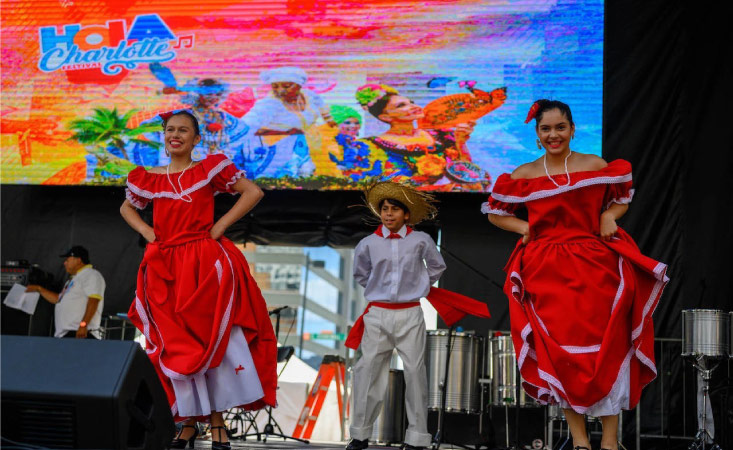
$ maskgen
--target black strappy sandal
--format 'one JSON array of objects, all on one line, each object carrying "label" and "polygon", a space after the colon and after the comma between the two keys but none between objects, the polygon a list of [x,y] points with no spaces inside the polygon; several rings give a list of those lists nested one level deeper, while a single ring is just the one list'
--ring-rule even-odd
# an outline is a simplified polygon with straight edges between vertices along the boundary
[{"label": "black strappy sandal", "polygon": [[214,440],[213,431],[214,429],[224,430],[225,435],[228,432],[224,426],[211,426],[212,439],[212,443],[211,450],[231,450],[231,442],[221,442],[221,431],[218,431],[219,442]]},{"label": "black strappy sandal", "polygon": [[[200,432],[198,427],[196,424],[192,425],[187,425],[183,424],[177,436],[171,443],[169,447],[171,449],[185,449],[187,444],[190,449],[194,448],[194,443]],[[194,434],[190,438],[186,439],[180,438],[185,428],[194,428]]]}]

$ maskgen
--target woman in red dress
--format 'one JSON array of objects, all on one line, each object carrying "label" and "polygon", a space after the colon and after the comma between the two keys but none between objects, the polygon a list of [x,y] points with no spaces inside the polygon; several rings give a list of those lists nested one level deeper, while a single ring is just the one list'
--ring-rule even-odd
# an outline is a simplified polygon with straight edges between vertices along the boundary
[{"label": "woman in red dress", "polygon": [[[249,272],[248,264],[240,250],[222,235],[225,230],[254,207],[263,196],[262,191],[245,177],[223,154],[210,155],[201,161],[193,162],[191,152],[200,139],[198,121],[187,110],[164,115],[165,148],[171,159],[168,166],[149,169],[138,167],[128,174],[126,197],[120,212],[130,226],[145,237],[148,242],[137,280],[136,298],[129,311],[129,317],[146,337],[146,351],[154,365],[167,395],[175,420],[185,422],[170,448],[183,448],[194,441],[199,432],[196,420],[211,420],[213,449],[230,449],[221,412],[234,407],[256,409],[275,404],[276,374],[276,341],[264,299]],[[214,195],[224,192],[242,194],[232,208],[214,224]],[[153,228],[146,224],[135,210],[144,208],[153,201]]]},{"label": "woman in red dress", "polygon": [[[575,128],[569,106],[559,101],[540,100],[533,105],[527,120],[536,119],[537,146],[545,150],[544,156],[498,178],[488,202],[481,208],[492,224],[522,236],[505,268],[508,276],[503,290],[509,298],[512,337],[525,391],[543,404],[559,404],[564,410],[576,449],[591,449],[585,426],[584,414],[600,417],[603,425],[602,449],[617,450],[618,415],[622,409],[632,409],[638,404],[642,388],[656,376],[654,359],[652,314],[667,282],[666,265],[642,255],[632,239],[615,223],[627,210],[633,195],[631,165],[622,159],[607,163],[600,157],[571,151],[569,145],[574,136]],[[514,214],[521,206],[527,209],[528,221],[517,218]]]}]

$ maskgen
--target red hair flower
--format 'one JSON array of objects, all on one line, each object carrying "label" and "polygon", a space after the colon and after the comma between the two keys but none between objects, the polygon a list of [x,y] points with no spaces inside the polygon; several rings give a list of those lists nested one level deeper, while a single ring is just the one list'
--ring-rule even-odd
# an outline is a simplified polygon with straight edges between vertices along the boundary
[{"label": "red hair flower", "polygon": [[529,110],[528,114],[525,120],[525,124],[529,123],[531,120],[535,118],[540,107],[539,101],[535,101]]},{"label": "red hair flower", "polygon": [[167,111],[169,112],[160,113],[159,116],[163,121],[167,121],[168,119],[174,115],[174,111]]}]

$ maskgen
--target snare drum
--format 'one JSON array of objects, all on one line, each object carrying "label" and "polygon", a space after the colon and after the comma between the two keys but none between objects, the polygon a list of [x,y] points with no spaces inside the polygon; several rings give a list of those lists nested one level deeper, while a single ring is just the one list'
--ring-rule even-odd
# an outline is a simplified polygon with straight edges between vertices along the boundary
[{"label": "snare drum", "polygon": [[[509,335],[497,336],[490,339],[490,376],[492,380],[492,385],[491,404],[495,406],[516,405],[516,390],[518,374],[517,371],[516,359],[512,341]],[[534,407],[540,405],[520,387],[519,398],[519,407]]]},{"label": "snare drum", "polygon": [[731,314],[720,310],[704,309],[691,309],[682,311],[682,356],[720,358],[729,356],[731,351]]},{"label": "snare drum", "polygon": [[[472,333],[462,332],[454,332],[451,338],[451,350],[445,406],[447,411],[453,412],[476,413],[480,411],[480,386],[478,382],[481,375],[483,338]],[[441,385],[444,381],[447,353],[448,330],[432,330],[427,332],[426,362],[428,381],[428,408],[432,410],[440,410],[442,392]]]}]

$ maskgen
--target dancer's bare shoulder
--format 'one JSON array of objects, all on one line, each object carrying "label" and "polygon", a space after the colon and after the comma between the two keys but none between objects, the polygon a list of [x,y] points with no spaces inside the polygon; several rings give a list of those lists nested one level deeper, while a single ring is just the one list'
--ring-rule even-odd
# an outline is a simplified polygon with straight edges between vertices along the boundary
[{"label": "dancer's bare shoulder", "polygon": [[573,156],[575,156],[574,166],[573,171],[593,171],[600,170],[604,168],[608,165],[606,161],[602,158],[596,155],[573,152]]},{"label": "dancer's bare shoulder", "polygon": [[523,164],[517,167],[511,174],[511,179],[523,179],[534,178],[540,176],[544,173],[543,168],[539,162],[539,158],[538,160]]}]

